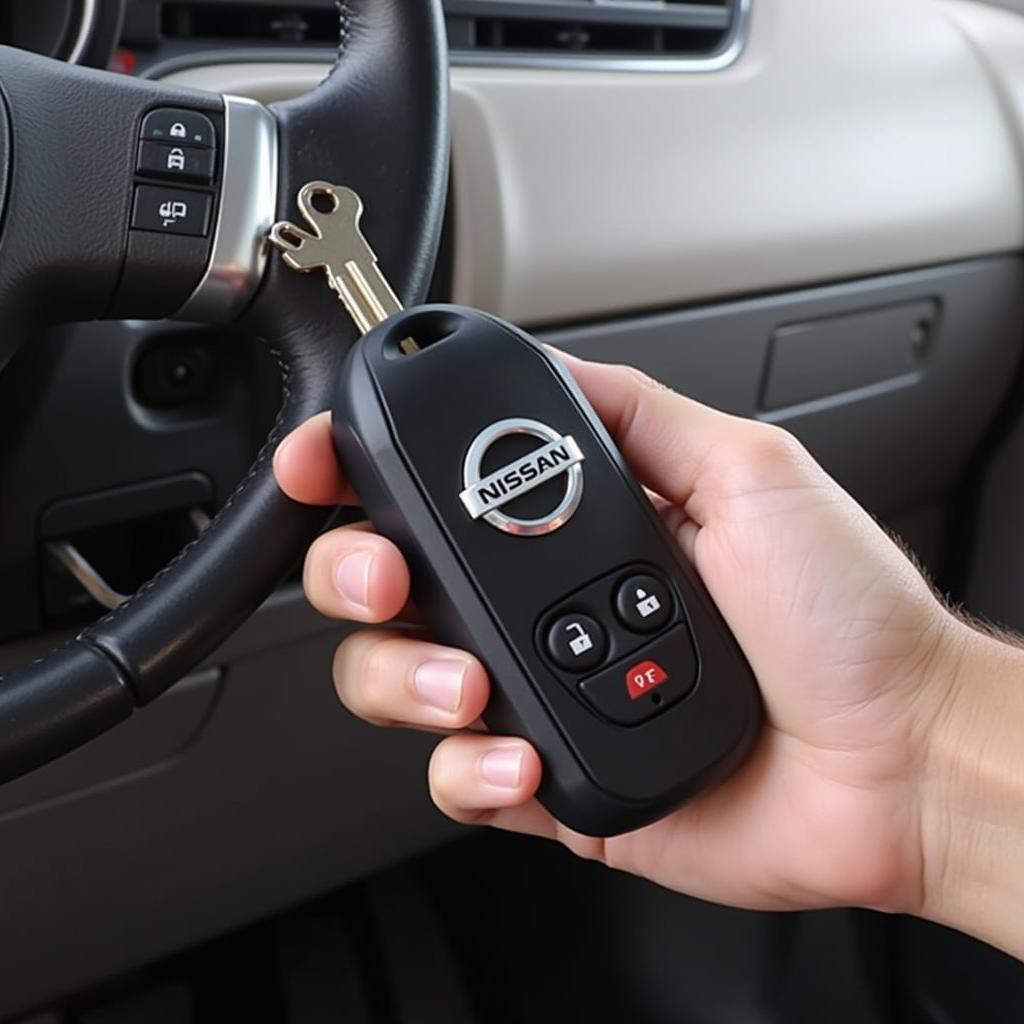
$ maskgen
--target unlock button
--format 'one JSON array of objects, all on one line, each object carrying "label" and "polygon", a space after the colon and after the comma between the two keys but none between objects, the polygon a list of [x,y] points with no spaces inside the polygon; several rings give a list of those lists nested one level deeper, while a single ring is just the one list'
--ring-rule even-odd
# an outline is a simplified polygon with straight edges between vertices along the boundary
[{"label": "unlock button", "polygon": [[603,627],[592,617],[582,614],[565,614],[549,625],[546,640],[548,652],[553,661],[562,668],[575,673],[583,673],[598,666],[605,658],[607,651],[607,638]]}]

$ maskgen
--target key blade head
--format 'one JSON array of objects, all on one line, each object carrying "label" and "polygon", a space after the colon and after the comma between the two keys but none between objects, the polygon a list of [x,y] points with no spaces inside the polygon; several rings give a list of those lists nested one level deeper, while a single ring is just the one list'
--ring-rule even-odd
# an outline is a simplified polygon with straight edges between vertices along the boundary
[{"label": "key blade head", "polygon": [[280,250],[285,253],[291,253],[299,251],[311,237],[309,234],[289,221],[278,221],[271,228],[268,234],[269,241]]},{"label": "key blade head", "polygon": [[303,272],[328,267],[330,261],[324,247],[323,239],[307,232],[288,221],[280,221],[273,225],[268,235],[269,242],[280,250],[284,261],[290,268]]},{"label": "key blade head", "polygon": [[270,243],[280,251],[285,262],[294,269],[307,270],[324,264],[316,261],[315,244],[319,239],[288,221],[279,221],[272,226],[267,236]]},{"label": "key blade head", "polygon": [[324,268],[330,287],[339,297],[361,332],[365,333],[403,307],[378,267],[375,255],[359,227],[363,206],[360,196],[348,187],[318,180],[302,185],[296,197],[296,202],[310,230],[305,230],[287,221],[277,222],[269,232],[269,240],[280,250],[287,265],[296,270],[307,271]]},{"label": "key blade head", "polygon": [[[281,251],[286,264],[293,269],[304,271],[327,267],[329,279],[333,275],[335,264],[354,251],[363,252],[372,257],[372,252],[358,228],[364,205],[359,195],[350,188],[318,179],[302,186],[296,196],[296,203],[309,229],[304,229],[289,221],[279,221],[271,229],[268,236],[270,242]],[[314,204],[318,197],[325,199],[327,208],[319,209]]]},{"label": "key blade head", "polygon": [[[299,191],[297,197],[297,204],[305,219],[321,237],[326,237],[332,224],[343,223],[357,226],[364,210],[362,198],[353,190],[345,186],[321,180],[307,182]],[[318,197],[325,198],[330,208],[320,210],[313,203]]]}]

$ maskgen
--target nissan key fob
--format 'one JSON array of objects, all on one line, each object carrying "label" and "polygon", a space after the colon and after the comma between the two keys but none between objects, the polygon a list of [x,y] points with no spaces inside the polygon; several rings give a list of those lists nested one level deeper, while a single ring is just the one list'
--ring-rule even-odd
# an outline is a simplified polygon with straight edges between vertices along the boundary
[{"label": "nissan key fob", "polygon": [[484,721],[493,732],[525,737],[537,748],[544,766],[538,798],[562,823],[584,834],[606,837],[643,826],[730,774],[748,754],[758,733],[762,708],[752,671],[706,590],[632,475],[609,435],[565,368],[533,338],[498,318],[464,307],[437,304],[399,312],[371,331],[350,351],[332,412],[337,453],[375,528],[399,547],[411,568],[414,601],[439,641],[475,653],[489,672],[492,690]]}]

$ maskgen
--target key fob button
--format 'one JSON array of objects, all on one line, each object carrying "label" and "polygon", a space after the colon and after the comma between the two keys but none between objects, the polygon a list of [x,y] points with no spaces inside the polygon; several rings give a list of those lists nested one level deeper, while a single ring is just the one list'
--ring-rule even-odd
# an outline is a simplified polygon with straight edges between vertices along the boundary
[{"label": "key fob button", "polygon": [[597,667],[605,660],[608,647],[607,637],[604,629],[598,621],[588,615],[571,613],[558,617],[548,628],[546,639],[547,652],[558,666],[569,671],[581,674]]},{"label": "key fob button", "polygon": [[208,117],[196,111],[177,108],[160,108],[150,112],[142,122],[141,139],[167,142],[173,145],[186,144],[213,148],[216,144],[216,137],[214,125]]},{"label": "key fob button", "polygon": [[654,633],[663,628],[671,619],[673,612],[673,601],[668,587],[660,580],[650,574],[636,574],[622,581],[615,590],[614,601],[615,614],[625,627],[638,633]]},{"label": "key fob button", "polygon": [[579,684],[579,692],[592,708],[611,721],[624,725],[636,725],[657,715],[690,693],[696,683],[697,661],[689,631],[685,625],[679,625],[634,653]]}]

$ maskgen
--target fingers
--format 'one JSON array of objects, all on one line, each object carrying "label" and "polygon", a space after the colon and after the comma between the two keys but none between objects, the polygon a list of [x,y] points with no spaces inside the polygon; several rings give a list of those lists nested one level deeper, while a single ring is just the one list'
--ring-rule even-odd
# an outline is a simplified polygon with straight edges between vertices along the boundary
[{"label": "fingers", "polygon": [[428,776],[431,796],[438,808],[454,820],[466,823],[498,823],[496,812],[506,809],[520,809],[518,814],[506,819],[506,825],[517,822],[517,830],[534,832],[545,827],[543,819],[545,811],[521,810],[532,801],[541,780],[541,764],[537,753],[525,740],[467,733],[442,741],[431,758]]},{"label": "fingers", "polygon": [[400,614],[409,599],[410,575],[404,559],[393,543],[372,532],[364,523],[332,530],[316,539],[307,554],[302,582],[308,599],[323,615],[365,622],[384,622]]},{"label": "fingers", "polygon": [[697,537],[700,527],[687,514],[683,507],[676,505],[666,505],[658,508],[663,521],[690,562],[695,564],[696,558],[695,550]]},{"label": "fingers", "polygon": [[342,703],[357,716],[375,724],[396,724],[429,729],[458,729],[468,727],[478,720],[488,700],[489,686],[486,673],[479,661],[467,653],[394,632],[374,630],[354,634],[341,644],[335,656],[334,667],[335,686]]},{"label": "fingers", "polygon": [[[334,684],[342,703],[357,716],[375,725],[397,725],[430,730],[463,730],[477,723],[489,699],[489,683],[483,665],[469,654],[391,631],[367,630],[347,638],[335,653]],[[541,780],[541,761],[535,749],[523,739],[462,732],[439,743],[430,761],[429,783],[432,799],[443,813],[462,823],[487,823],[500,828],[560,840],[582,856],[599,857],[604,849],[600,841],[576,834],[560,824],[534,799]]]},{"label": "fingers", "polygon": [[330,413],[324,412],[308,420],[282,440],[274,454],[274,471],[278,484],[287,495],[297,501],[317,505],[358,504],[358,500],[342,474],[333,446]]},{"label": "fingers", "polygon": [[[489,682],[482,664],[470,654],[393,631],[367,630],[347,638],[335,653],[334,684],[342,703],[357,716],[375,725],[398,725],[430,730],[459,730],[477,724],[489,699]],[[560,840],[581,856],[602,857],[603,842],[573,832],[556,821],[535,799],[542,773],[539,755],[525,739],[462,732],[439,743],[432,756],[428,775],[431,797],[443,813],[462,823],[487,823],[500,828]]]},{"label": "fingers", "polygon": [[604,860],[605,845],[603,840],[577,833],[558,822],[535,798],[543,774],[539,754],[523,739],[463,733],[443,740],[436,748],[431,758],[428,775],[431,797],[440,810],[454,820],[468,824],[486,824],[502,829],[560,841],[579,856]]},{"label": "fingers", "polygon": [[[698,525],[710,515],[717,500],[738,493],[793,486],[814,478],[812,460],[791,435],[777,427],[723,413],[676,394],[632,367],[591,363],[558,351],[615,439],[640,481],[672,503],[684,507]],[[293,499],[313,504],[358,504],[357,498],[340,469],[334,451],[329,413],[321,413],[300,426],[281,442],[275,454],[274,467],[279,486]]]},{"label": "fingers", "polygon": [[[706,468],[711,483],[726,481],[734,490],[786,483],[780,470],[806,468],[809,458],[786,430],[723,413],[677,394],[632,367],[591,363],[558,351],[620,447],[640,481],[672,503],[686,506]],[[358,504],[358,500],[339,467],[332,441],[330,414],[325,412],[313,417],[288,435],[275,451],[274,468],[280,488],[293,499],[312,504]],[[712,500],[714,488],[708,486],[705,498]]]}]

